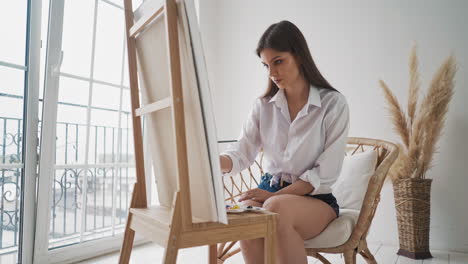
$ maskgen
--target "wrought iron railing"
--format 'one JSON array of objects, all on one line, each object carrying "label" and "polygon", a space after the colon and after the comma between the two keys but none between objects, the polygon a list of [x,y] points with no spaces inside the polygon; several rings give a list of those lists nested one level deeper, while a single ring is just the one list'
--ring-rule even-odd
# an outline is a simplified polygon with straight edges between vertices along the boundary
[{"label": "wrought iron railing", "polygon": [[17,131],[21,131],[22,123],[22,119],[8,118],[0,118],[0,164],[5,165],[0,167],[0,192],[1,196],[0,201],[0,252],[16,248],[18,242],[20,197],[21,183],[21,173],[22,169],[21,162],[21,134]]},{"label": "wrought iron railing", "polygon": [[[85,210],[84,232],[85,240],[95,238],[100,233],[113,234],[121,229],[125,223],[131,188],[135,180],[134,164],[131,128],[124,128],[101,126],[90,126],[90,144],[88,165],[83,162],[86,124],[63,123],[57,123],[57,132],[56,139],[57,145],[54,181],[51,196],[51,215],[49,243],[49,247],[57,247],[77,242],[82,231],[81,216],[82,210]],[[0,117],[0,209],[0,254],[8,253],[17,249],[19,226],[22,155],[22,119]],[[87,206],[82,207],[83,185],[85,178],[87,182]],[[120,112],[125,116],[129,112]],[[118,143],[119,132],[121,136]]]}]

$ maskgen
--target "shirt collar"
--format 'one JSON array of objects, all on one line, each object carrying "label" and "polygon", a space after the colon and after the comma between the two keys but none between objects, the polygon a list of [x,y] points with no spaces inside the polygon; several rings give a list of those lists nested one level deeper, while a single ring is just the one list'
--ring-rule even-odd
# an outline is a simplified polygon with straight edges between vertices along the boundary
[{"label": "shirt collar", "polygon": [[319,91],[319,88],[317,88],[311,85],[309,91],[308,104],[310,104],[314,105],[318,107],[321,107],[321,99]]},{"label": "shirt collar", "polygon": [[[318,107],[321,107],[321,98],[320,96],[319,89],[311,85],[309,90],[308,103],[310,105],[314,105]],[[277,93],[268,101],[271,102],[276,102],[276,104],[280,107],[285,106],[287,105],[287,101],[284,93],[284,89],[279,89]]]}]

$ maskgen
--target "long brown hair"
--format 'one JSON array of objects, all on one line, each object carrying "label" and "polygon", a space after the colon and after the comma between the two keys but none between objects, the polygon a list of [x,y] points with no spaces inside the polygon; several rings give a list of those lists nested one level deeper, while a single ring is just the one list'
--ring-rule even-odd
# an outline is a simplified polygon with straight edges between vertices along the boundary
[{"label": "long brown hair", "polygon": [[[289,21],[284,20],[277,23],[270,25],[261,37],[256,48],[256,52],[259,57],[262,50],[266,48],[271,48],[277,51],[284,52],[291,52],[295,57],[299,59],[300,71],[303,76],[309,84],[317,87],[329,89],[337,91],[334,87],[332,87],[319,71],[311,55],[306,41],[302,33],[294,24]],[[267,89],[262,98],[270,98],[275,95],[279,88],[270,78],[269,80]]]}]

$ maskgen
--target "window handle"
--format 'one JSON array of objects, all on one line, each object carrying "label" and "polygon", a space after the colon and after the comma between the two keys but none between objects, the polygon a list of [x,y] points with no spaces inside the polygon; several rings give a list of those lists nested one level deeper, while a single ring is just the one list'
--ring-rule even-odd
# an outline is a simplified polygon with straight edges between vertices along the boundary
[{"label": "window handle", "polygon": [[58,62],[55,66],[53,70],[54,73],[59,73],[60,71],[61,66],[63,61],[63,54],[64,54],[63,50],[61,51],[60,52],[60,56],[59,54]]}]

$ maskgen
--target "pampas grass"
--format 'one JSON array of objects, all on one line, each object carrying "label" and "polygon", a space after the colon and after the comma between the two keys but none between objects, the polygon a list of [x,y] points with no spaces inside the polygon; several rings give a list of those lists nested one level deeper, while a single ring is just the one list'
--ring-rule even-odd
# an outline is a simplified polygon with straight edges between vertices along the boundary
[{"label": "pampas grass", "polygon": [[436,144],[442,134],[450,100],[453,96],[454,90],[454,79],[456,71],[456,64],[453,56],[449,56],[443,63],[433,77],[430,84],[429,89],[418,108],[419,93],[420,85],[418,67],[417,50],[416,45],[412,47],[409,64],[410,72],[409,91],[407,109],[407,114],[402,108],[396,97],[392,92],[384,81],[380,80],[380,86],[382,87],[394,128],[397,134],[401,137],[403,144],[400,144],[400,155],[390,170],[389,174],[392,181],[403,178],[415,178],[424,179],[428,170],[432,167],[433,157],[436,150]]}]

